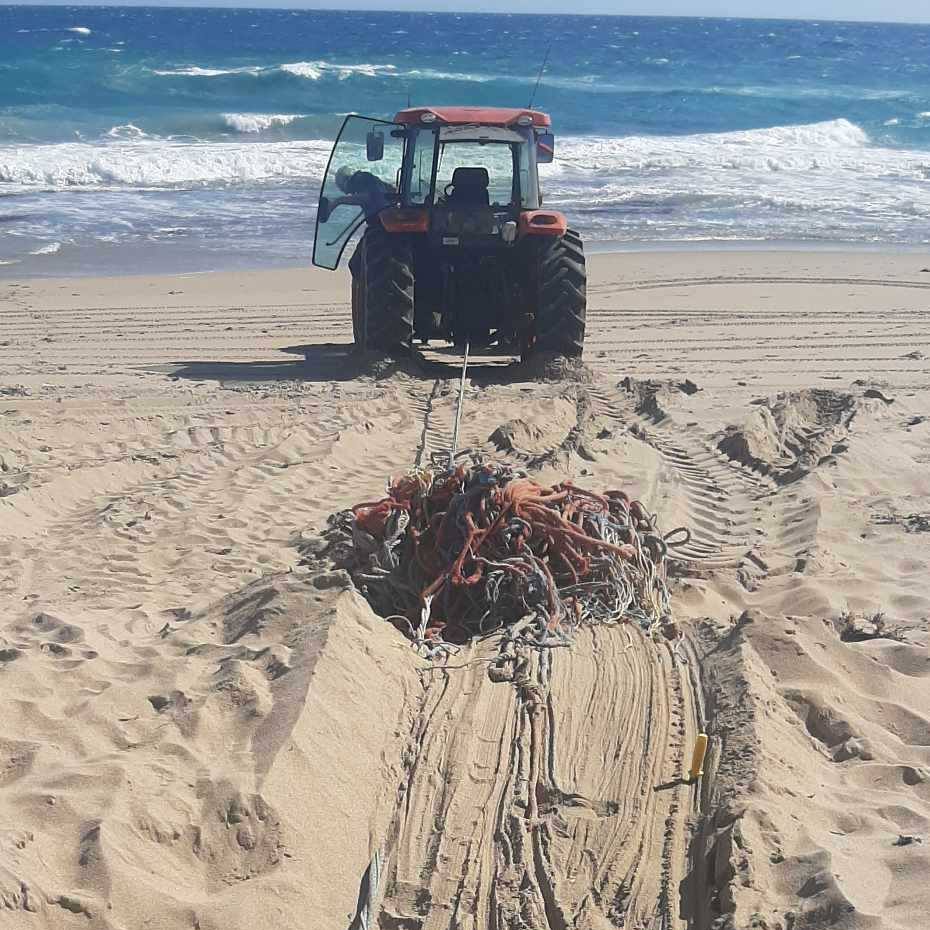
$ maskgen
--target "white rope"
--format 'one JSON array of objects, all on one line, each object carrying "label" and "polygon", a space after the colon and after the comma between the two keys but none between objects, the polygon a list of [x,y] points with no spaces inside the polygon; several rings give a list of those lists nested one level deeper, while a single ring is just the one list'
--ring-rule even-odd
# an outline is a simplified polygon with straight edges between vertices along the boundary
[{"label": "white rope", "polygon": [[464,357],[462,369],[458,400],[456,410],[450,455],[449,460],[449,467],[452,468],[458,447],[459,432],[461,419],[464,403],[465,390],[470,348],[470,343],[466,340]]}]

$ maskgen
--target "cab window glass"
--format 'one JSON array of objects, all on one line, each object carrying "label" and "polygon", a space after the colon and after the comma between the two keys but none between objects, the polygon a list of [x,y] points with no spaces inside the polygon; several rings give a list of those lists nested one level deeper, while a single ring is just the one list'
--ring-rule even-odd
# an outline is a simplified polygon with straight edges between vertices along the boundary
[{"label": "cab window glass", "polygon": [[489,180],[488,189],[489,201],[492,206],[505,206],[511,204],[514,190],[514,154],[510,143],[448,142],[441,143],[440,160],[437,172],[436,191],[438,198],[448,198],[452,191],[452,181],[456,168],[486,168]]},{"label": "cab window glass", "polygon": [[433,162],[437,132],[433,130],[419,130],[415,135],[412,141],[410,186],[409,195],[409,203],[419,205],[427,203],[430,198]]}]

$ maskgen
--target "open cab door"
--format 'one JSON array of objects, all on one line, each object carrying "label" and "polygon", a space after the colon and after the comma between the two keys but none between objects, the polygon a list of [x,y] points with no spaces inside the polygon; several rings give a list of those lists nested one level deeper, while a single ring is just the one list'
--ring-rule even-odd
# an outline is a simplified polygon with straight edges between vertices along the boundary
[{"label": "open cab door", "polygon": [[332,151],[323,180],[318,207],[312,260],[314,265],[333,270],[337,267],[345,247],[361,225],[387,207],[397,203],[404,149],[405,129],[401,125],[371,118],[351,115],[344,121]]}]

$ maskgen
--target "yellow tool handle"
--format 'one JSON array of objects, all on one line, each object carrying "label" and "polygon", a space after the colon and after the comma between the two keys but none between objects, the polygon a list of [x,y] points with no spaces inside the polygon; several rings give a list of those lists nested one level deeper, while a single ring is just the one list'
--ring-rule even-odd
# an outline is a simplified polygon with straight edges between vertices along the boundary
[{"label": "yellow tool handle", "polygon": [[706,753],[708,742],[708,736],[704,733],[699,733],[697,736],[692,756],[691,766],[689,773],[689,781],[693,782],[698,778],[704,774],[703,769],[703,764]]}]

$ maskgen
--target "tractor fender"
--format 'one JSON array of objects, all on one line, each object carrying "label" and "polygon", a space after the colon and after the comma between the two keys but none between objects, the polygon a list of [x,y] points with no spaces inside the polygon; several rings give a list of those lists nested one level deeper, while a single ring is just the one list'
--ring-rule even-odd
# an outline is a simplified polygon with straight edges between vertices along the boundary
[{"label": "tractor fender", "polygon": [[567,231],[568,225],[565,217],[561,212],[540,210],[530,210],[520,214],[518,225],[518,238],[533,236],[563,237]]}]

